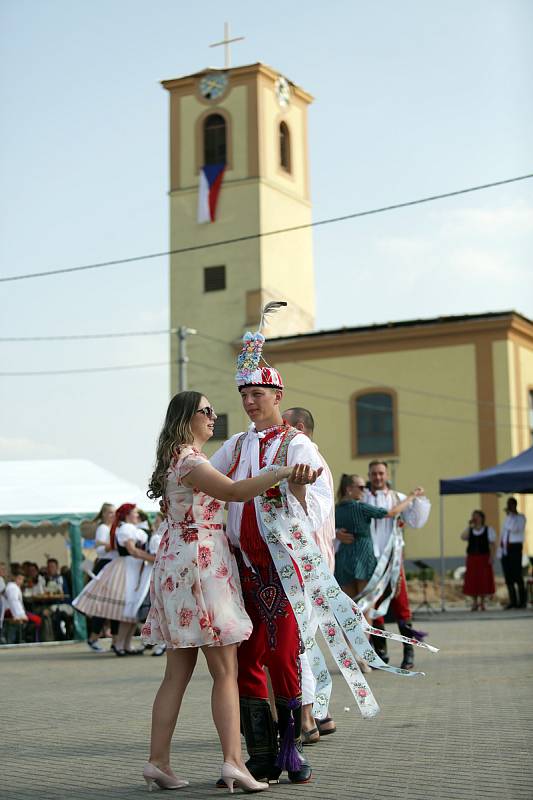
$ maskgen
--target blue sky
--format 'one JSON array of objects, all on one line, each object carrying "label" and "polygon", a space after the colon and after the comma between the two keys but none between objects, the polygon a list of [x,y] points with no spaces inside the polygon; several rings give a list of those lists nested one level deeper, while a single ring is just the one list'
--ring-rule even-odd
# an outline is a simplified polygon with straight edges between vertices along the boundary
[{"label": "blue sky", "polygon": [[[233,50],[233,64],[265,61],[316,96],[310,111],[311,182],[315,220],[533,172],[533,57],[530,45],[533,5],[527,0],[449,0],[445,5],[425,0],[314,3],[272,1],[268,5],[240,2],[190,4],[173,0],[91,0],[5,0],[0,4],[1,200],[0,272],[5,276],[165,250],[168,242],[168,151],[167,98],[158,81],[222,63],[223,53],[207,47],[222,37],[224,19],[230,19],[233,33],[247,36]],[[530,258],[533,242],[533,180],[464,197],[317,229],[314,237],[318,328],[513,308],[533,318]],[[165,367],[100,375],[0,378],[4,414],[0,423],[0,457],[87,457],[143,485],[151,466],[154,441],[170,391]],[[2,285],[1,336],[163,329],[168,323],[166,258],[91,272]],[[2,371],[63,369],[167,360],[166,337],[79,343],[0,344]]]}]

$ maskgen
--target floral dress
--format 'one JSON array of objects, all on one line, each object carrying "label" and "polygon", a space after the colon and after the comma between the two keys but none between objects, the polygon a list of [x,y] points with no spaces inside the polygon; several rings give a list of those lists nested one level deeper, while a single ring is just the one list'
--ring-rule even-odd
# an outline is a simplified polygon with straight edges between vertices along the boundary
[{"label": "floral dress", "polygon": [[198,490],[183,486],[182,479],[198,466],[207,462],[207,456],[188,445],[180,451],[167,473],[167,486],[163,503],[164,521],[159,531],[163,533],[153,569],[150,589],[151,607],[141,634],[144,644],[164,644],[171,648],[218,646],[238,643],[249,638],[252,630],[252,623],[244,608],[238,571],[224,532],[224,504]]}]

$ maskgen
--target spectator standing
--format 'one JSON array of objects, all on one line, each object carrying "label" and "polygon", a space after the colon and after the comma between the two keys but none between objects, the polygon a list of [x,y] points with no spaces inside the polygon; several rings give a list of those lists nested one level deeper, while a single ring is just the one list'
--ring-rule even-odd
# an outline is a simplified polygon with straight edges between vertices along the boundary
[{"label": "spectator standing", "polygon": [[511,496],[507,501],[505,510],[506,516],[501,531],[499,550],[503,571],[509,596],[509,602],[505,609],[518,608],[525,608],[527,604],[526,593],[522,572],[522,558],[526,519],[525,515],[517,512],[517,500]]},{"label": "spectator standing", "polygon": [[463,588],[463,594],[472,597],[472,604],[471,611],[481,610],[485,612],[485,597],[495,594],[495,586],[492,562],[495,555],[496,541],[496,534],[493,528],[485,524],[485,513],[480,510],[474,510],[468,525],[461,534],[461,538],[468,542],[466,562],[466,570]]}]

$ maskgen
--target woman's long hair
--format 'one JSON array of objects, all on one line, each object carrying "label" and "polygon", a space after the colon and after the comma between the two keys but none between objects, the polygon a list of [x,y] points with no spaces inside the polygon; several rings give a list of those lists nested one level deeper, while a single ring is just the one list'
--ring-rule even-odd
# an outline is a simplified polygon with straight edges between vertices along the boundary
[{"label": "woman's long hair", "polygon": [[341,502],[344,498],[346,496],[347,490],[354,482],[360,476],[352,474],[347,474],[343,473],[340,480],[337,492],[337,502]]},{"label": "woman's long hair", "polygon": [[103,522],[105,512],[114,508],[113,504],[105,502],[102,505],[101,509],[92,521],[99,524]]},{"label": "woman's long hair", "polygon": [[204,394],[194,391],[186,391],[177,394],[172,399],[168,407],[165,420],[158,441],[156,457],[156,465],[150,481],[147,494],[149,498],[156,499],[163,496],[166,488],[167,472],[173,459],[178,453],[180,446],[193,443],[193,436],[191,426],[191,422]]}]

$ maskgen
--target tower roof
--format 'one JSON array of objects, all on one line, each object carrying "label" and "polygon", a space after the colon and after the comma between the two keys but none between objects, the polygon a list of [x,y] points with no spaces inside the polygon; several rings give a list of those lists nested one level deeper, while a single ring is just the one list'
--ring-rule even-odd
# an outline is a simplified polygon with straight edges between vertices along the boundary
[{"label": "tower roof", "polygon": [[[225,68],[223,67],[207,67],[196,72],[175,78],[161,81],[162,86],[169,91],[189,85],[193,85],[195,81],[210,72],[216,72],[227,73],[234,77],[240,77],[249,75],[260,74],[275,80],[282,74],[270,66],[260,62],[236,67]],[[292,90],[295,95],[308,103],[313,102],[314,97],[285,76]]]}]

